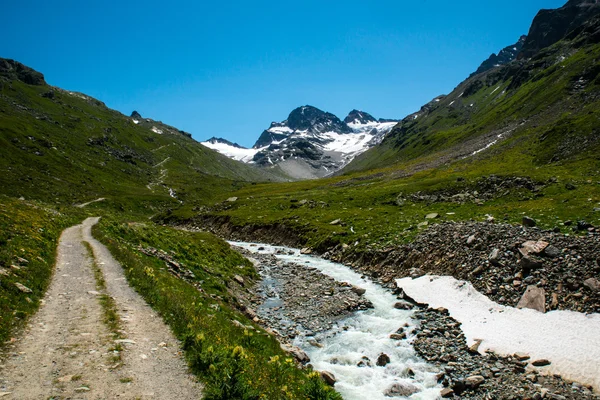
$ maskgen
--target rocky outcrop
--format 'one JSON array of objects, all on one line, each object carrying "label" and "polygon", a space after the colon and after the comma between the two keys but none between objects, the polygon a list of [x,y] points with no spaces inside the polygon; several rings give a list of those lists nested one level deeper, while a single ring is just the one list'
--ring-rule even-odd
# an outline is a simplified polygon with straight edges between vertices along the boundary
[{"label": "rocky outcrop", "polygon": [[523,35],[516,43],[506,47],[497,54],[493,53],[487,60],[483,62],[480,66],[470,77],[487,71],[493,68],[503,65],[507,64],[515,60],[520,52],[527,37],[528,36]]},{"label": "rocky outcrop", "polygon": [[566,37],[568,33],[578,28],[585,22],[594,16],[600,13],[600,2],[597,0],[570,0],[561,8],[549,10],[541,10],[535,17],[520,54],[518,55],[518,59],[533,57],[540,50],[553,44]]},{"label": "rocky outcrop", "polygon": [[40,86],[46,84],[43,74],[21,63],[11,59],[0,58],[0,76],[3,76],[13,80],[19,80],[27,84]]}]

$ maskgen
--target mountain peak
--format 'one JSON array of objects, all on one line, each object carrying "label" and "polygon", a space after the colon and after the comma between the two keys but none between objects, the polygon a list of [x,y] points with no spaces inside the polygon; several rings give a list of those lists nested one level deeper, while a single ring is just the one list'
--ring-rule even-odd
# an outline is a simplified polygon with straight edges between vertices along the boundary
[{"label": "mountain peak", "polygon": [[343,121],[347,124],[362,124],[362,125],[373,122],[378,122],[373,116],[366,112],[355,109],[353,109]]},{"label": "mountain peak", "polygon": [[142,118],[141,114],[135,110],[132,112],[130,117],[138,120],[141,120]]},{"label": "mountain peak", "polygon": [[313,133],[322,133],[330,131],[333,131],[341,133],[351,133],[352,131],[349,127],[336,116],[328,112],[325,112],[313,106],[307,105],[294,109],[289,115],[285,125],[295,131],[307,131]]}]

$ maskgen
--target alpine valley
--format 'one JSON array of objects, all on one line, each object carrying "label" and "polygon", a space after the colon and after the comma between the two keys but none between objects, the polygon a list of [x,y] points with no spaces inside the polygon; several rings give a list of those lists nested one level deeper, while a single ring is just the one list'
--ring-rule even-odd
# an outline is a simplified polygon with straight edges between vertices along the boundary
[{"label": "alpine valley", "polygon": [[128,398],[285,400],[397,399],[600,399],[600,11],[600,0],[569,0],[560,8],[539,10],[526,35],[519,33],[478,66],[449,93],[437,96],[411,114],[383,120],[354,109],[343,119],[309,105],[296,107],[283,122],[274,122],[258,136],[253,148],[245,148],[220,137],[198,142],[195,135],[137,112],[122,114],[89,95],[50,85],[42,73],[16,60],[0,58],[0,397],[8,399]]}]

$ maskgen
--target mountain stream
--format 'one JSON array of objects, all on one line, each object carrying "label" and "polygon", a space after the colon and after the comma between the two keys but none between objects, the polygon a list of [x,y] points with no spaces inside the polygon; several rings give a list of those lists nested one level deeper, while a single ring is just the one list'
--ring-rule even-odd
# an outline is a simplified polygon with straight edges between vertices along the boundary
[{"label": "mountain stream", "polygon": [[[392,398],[427,399],[438,399],[441,387],[436,383],[436,369],[418,357],[410,343],[415,324],[411,317],[413,312],[409,310],[401,310],[394,307],[398,299],[390,290],[383,287],[343,265],[310,255],[304,255],[297,249],[263,244],[240,242],[230,242],[230,244],[244,249],[253,254],[274,255],[285,269],[286,262],[314,268],[337,281],[349,283],[354,286],[365,289],[364,297],[372,303],[373,308],[354,312],[335,323],[332,328],[320,332],[314,333],[299,326],[293,344],[307,353],[315,370],[332,372],[337,381],[335,385],[336,390],[347,400],[362,399],[376,400],[391,399],[385,392],[394,387],[398,390]],[[277,290],[278,282],[269,272],[269,268],[262,268],[261,273],[263,279],[261,285],[267,297],[257,312],[260,317],[268,310],[272,313],[274,309],[281,314],[281,319],[290,324],[295,324],[285,317],[282,303]],[[389,337],[403,326],[408,335],[406,340],[395,340]],[[389,356],[389,364],[377,367],[376,362],[382,353]],[[320,346],[314,346],[315,340]]]}]

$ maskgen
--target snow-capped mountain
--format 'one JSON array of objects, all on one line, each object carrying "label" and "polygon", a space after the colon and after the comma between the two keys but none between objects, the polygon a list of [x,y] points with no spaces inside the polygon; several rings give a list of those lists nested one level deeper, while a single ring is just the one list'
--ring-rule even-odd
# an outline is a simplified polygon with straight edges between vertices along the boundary
[{"label": "snow-capped mountain", "polygon": [[213,138],[203,144],[228,156],[237,160],[255,164],[262,167],[278,166],[290,177],[298,179],[311,179],[329,175],[340,169],[358,155],[380,142],[383,138],[398,122],[394,120],[378,120],[366,112],[352,110],[343,121],[332,114],[308,105],[294,109],[285,121],[274,123],[260,135],[253,148],[247,149],[222,139]]}]

